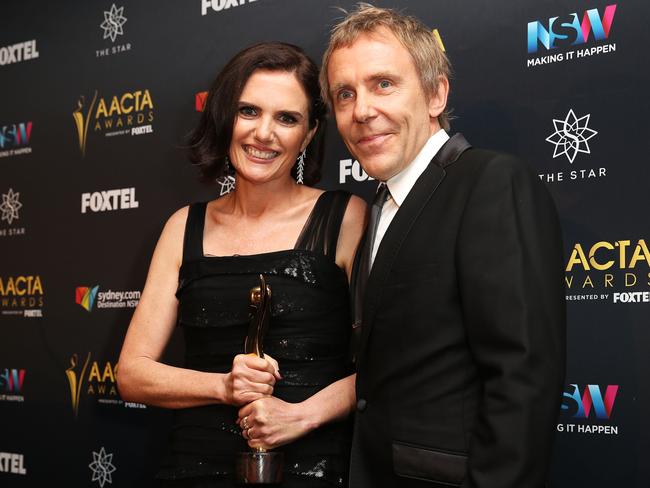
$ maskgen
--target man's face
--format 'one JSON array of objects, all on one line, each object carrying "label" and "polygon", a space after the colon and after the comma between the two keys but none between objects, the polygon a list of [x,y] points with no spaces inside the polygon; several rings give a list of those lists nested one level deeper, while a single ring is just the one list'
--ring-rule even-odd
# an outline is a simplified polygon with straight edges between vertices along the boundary
[{"label": "man's face", "polygon": [[382,28],[370,34],[363,34],[350,46],[339,48],[331,54],[327,73],[332,101],[338,129],[348,149],[359,161],[369,175],[384,182],[398,173],[413,161],[431,135],[439,129],[437,117],[442,111],[446,102],[446,89],[442,102],[437,94],[425,95],[416,68],[408,51],[389,30]]}]

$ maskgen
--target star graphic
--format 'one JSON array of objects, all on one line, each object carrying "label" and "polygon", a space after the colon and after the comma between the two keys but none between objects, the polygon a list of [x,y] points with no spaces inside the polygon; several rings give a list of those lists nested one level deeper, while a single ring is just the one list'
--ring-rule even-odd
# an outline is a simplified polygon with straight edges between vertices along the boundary
[{"label": "star graphic", "polygon": [[6,220],[10,226],[14,220],[19,218],[18,210],[23,207],[22,206],[18,199],[19,199],[20,192],[15,192],[10,188],[7,194],[2,194],[2,202],[0,205],[0,209],[1,215],[0,220]]},{"label": "star graphic", "polygon": [[99,452],[92,452],[93,458],[93,462],[89,464],[89,468],[93,471],[92,481],[98,481],[100,488],[103,488],[104,484],[107,483],[112,484],[112,477],[111,475],[116,469],[112,462],[113,454],[107,454],[103,446]]},{"label": "star graphic", "polygon": [[234,190],[235,186],[235,177],[231,175],[221,177],[216,180],[217,183],[220,187],[220,197]]},{"label": "star graphic", "polygon": [[578,153],[583,153],[590,154],[590,149],[587,141],[599,133],[587,127],[588,126],[590,114],[577,118],[573,110],[570,109],[564,120],[553,119],[555,132],[544,140],[555,145],[553,158],[565,155],[571,164],[573,162]]},{"label": "star graphic", "polygon": [[123,16],[124,7],[117,8],[115,4],[112,4],[110,11],[104,11],[104,21],[100,26],[104,31],[103,39],[110,38],[112,42],[115,42],[116,37],[119,35],[123,35],[123,25],[127,22],[127,18]]}]

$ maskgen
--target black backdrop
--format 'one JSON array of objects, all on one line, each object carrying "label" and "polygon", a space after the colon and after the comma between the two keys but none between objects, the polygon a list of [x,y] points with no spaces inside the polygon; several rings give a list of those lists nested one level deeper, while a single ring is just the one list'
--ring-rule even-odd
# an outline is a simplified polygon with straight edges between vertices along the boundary
[{"label": "black backdrop", "polygon": [[[64,2],[3,2],[0,17],[0,420],[0,486],[42,486],[60,481],[70,486],[149,486],[165,446],[170,412],[120,401],[113,380],[120,346],[145,278],[151,253],[166,218],[176,209],[192,201],[215,197],[220,189],[200,187],[181,147],[182,138],[197,120],[196,99],[232,54],[255,41],[280,40],[302,45],[315,60],[321,59],[330,26],[342,15],[333,6],[351,7],[353,1],[305,0],[77,1]],[[563,487],[650,486],[648,345],[650,337],[649,173],[646,155],[649,133],[648,3],[641,1],[503,1],[398,0],[376,2],[416,15],[437,32],[454,66],[450,104],[454,110],[453,131],[462,131],[474,145],[512,152],[529,161],[551,190],[561,214],[566,247],[569,357],[564,403],[559,419],[551,486]],[[365,181],[330,123],[323,188],[345,187],[368,198],[375,182]],[[178,363],[182,350],[179,336],[168,352],[168,361]],[[88,125],[83,153],[79,136]]]}]

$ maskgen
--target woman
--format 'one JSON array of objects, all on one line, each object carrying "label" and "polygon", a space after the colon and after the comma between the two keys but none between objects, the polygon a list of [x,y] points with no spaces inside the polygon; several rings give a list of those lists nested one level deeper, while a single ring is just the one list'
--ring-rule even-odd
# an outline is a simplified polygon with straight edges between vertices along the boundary
[{"label": "woman", "polygon": [[[234,191],[216,200],[183,208],[170,217],[156,247],[142,297],[131,322],[121,354],[118,383],[122,399],[175,409],[169,461],[159,474],[165,486],[231,486],[236,453],[252,447],[281,448],[285,455],[284,486],[345,486],[349,453],[349,425],[345,420],[354,405],[354,378],[346,361],[350,331],[347,283],[364,223],[365,203],[343,192],[323,192],[309,186],[319,180],[322,157],[321,145],[326,111],[319,95],[317,68],[298,47],[281,43],[262,43],[240,52],[224,67],[211,88],[201,122],[190,138],[192,158],[208,181],[231,173],[237,177]],[[249,290],[258,284],[262,273],[272,289],[271,323],[264,343],[266,359],[241,354],[249,323]],[[177,322],[183,328],[186,344],[185,369],[158,362]]]}]

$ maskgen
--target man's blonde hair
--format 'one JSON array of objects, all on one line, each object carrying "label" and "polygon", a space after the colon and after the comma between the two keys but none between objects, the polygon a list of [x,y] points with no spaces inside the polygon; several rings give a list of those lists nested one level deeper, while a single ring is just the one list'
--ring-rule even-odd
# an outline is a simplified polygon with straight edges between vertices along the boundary
[{"label": "man's blonde hair", "polygon": [[[338,49],[349,46],[355,42],[359,36],[375,32],[382,27],[386,28],[397,38],[410,54],[420,78],[421,84],[427,98],[436,92],[440,76],[449,79],[451,71],[450,63],[438,41],[434,37],[432,31],[414,17],[402,14],[393,9],[379,8],[363,2],[358,4],[356,10],[349,14],[339,23],[333,27],[328,47],[324,53],[320,78],[322,97],[331,106],[331,96],[327,73],[329,61],[333,52]],[[438,122],[443,129],[449,130],[449,113],[446,108],[438,117]],[[359,60],[360,64],[365,61]]]}]

